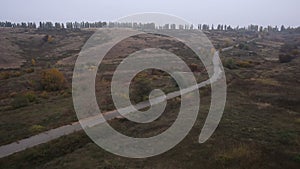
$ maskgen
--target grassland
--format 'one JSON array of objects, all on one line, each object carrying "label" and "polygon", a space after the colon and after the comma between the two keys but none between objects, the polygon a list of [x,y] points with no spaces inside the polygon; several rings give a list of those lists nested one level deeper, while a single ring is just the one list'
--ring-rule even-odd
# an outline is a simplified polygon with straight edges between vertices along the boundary
[{"label": "grassland", "polygon": [[[129,159],[113,155],[100,148],[89,139],[83,131],[69,135],[7,157],[0,159],[0,168],[123,168],[164,168],[168,169],[179,168],[273,168],[299,168],[300,164],[300,94],[299,80],[300,76],[300,56],[287,63],[279,63],[278,58],[280,47],[287,41],[299,40],[299,34],[275,33],[263,34],[261,39],[248,43],[244,43],[249,39],[256,37],[255,33],[225,33],[212,31],[206,34],[219,49],[240,42],[244,42],[243,47],[237,47],[232,50],[220,53],[225,68],[228,87],[227,101],[223,117],[219,126],[213,136],[205,144],[198,144],[198,138],[210,104],[210,88],[201,89],[201,105],[199,115],[195,126],[186,138],[173,149],[161,155],[145,159]],[[9,77],[0,79],[0,146],[65,124],[76,122],[76,115],[73,109],[70,88],[73,66],[75,60],[83,44],[94,31],[89,30],[73,31],[27,31],[21,29],[16,32],[8,30],[1,30],[2,37],[7,37],[21,51],[18,57],[27,60],[18,68],[10,68],[2,67],[1,74],[8,73]],[[169,101],[167,109],[160,119],[150,124],[143,125],[117,119],[110,122],[113,127],[129,135],[144,137],[154,135],[163,131],[171,125],[178,112],[179,98]],[[99,68],[107,72],[98,75],[97,95],[108,95],[105,99],[99,101],[105,110],[113,109],[107,87],[111,78],[112,72],[123,56],[112,55]],[[62,72],[68,82],[66,88],[58,91],[45,91],[38,86],[40,71],[50,68],[56,68]],[[144,72],[154,85],[156,80],[162,83],[160,87],[166,90],[176,90],[168,76],[160,72],[154,75],[149,72]],[[19,94],[25,95],[29,91],[34,92],[35,100],[17,108],[12,103]],[[207,77],[206,72],[200,68],[194,72],[200,82]],[[55,38],[50,42],[43,42],[42,38],[46,35],[50,35]],[[187,52],[183,51],[184,57],[191,57]],[[164,45],[165,39],[160,42],[155,45]],[[141,48],[137,48],[127,50],[128,53]],[[191,60],[190,62],[202,65],[198,61]],[[33,68],[33,73],[26,70]],[[155,41],[148,37],[150,43]],[[99,88],[104,84],[105,88]],[[36,63],[32,63],[33,58]]]}]

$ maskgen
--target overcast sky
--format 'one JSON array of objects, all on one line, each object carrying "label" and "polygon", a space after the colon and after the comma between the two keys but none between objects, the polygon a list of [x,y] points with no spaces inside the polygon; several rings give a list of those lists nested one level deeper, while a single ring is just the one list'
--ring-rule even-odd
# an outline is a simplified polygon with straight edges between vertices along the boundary
[{"label": "overcast sky", "polygon": [[230,24],[234,26],[239,25],[244,26],[250,24],[269,25],[273,25],[300,26],[300,0],[1,0],[0,21],[7,21],[17,22],[26,21],[32,21],[36,22],[41,21],[64,22],[69,21],[112,21],[125,16],[137,13],[150,12],[159,12],[174,15],[185,19],[194,24],[200,23],[215,24]]}]

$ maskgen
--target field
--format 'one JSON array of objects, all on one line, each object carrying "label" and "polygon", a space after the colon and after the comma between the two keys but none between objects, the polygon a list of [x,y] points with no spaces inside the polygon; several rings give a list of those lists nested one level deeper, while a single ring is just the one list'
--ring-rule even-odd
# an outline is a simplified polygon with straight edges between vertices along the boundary
[{"label": "field", "polygon": [[[210,87],[200,89],[201,105],[198,117],[194,127],[185,139],[173,149],[159,156],[143,159],[132,159],[116,156],[100,148],[82,131],[67,135],[49,142],[0,159],[0,168],[103,168],[107,169],[126,168],[162,168],[166,169],[181,168],[286,168],[291,169],[300,167],[300,71],[299,67],[300,61],[299,51],[300,41],[300,31],[285,32],[211,31],[205,32],[217,50],[234,45],[233,50],[221,51],[220,56],[225,70],[228,90],[225,111],[219,126],[211,138],[203,144],[198,144],[198,138],[208,112],[210,104]],[[0,28],[0,86],[0,145],[4,145],[77,121],[76,114],[73,107],[71,86],[74,64],[82,47],[95,30],[89,29],[75,30],[48,30]],[[101,110],[105,111],[114,110],[110,94],[110,82],[117,65],[130,53],[148,47],[157,46],[176,53],[182,57],[190,66],[198,82],[207,80],[207,73],[200,61],[185,47],[168,37],[158,37],[154,35],[143,35],[126,39],[107,55],[99,68],[97,76],[96,91]],[[159,119],[149,124],[136,124],[124,119],[115,119],[108,122],[115,128],[128,135],[143,137],[153,136],[166,130],[174,121],[177,116],[180,103],[180,96],[169,101],[166,110]],[[147,70],[140,73],[132,88],[132,102],[146,101],[148,97],[140,97],[141,93],[137,93],[140,79],[145,81],[149,90],[158,87],[167,93],[178,89],[169,75],[160,71]],[[281,59],[282,52],[294,54],[292,59]],[[53,86],[47,75],[54,75],[57,85]],[[290,51],[284,45],[293,43],[296,47]]]}]

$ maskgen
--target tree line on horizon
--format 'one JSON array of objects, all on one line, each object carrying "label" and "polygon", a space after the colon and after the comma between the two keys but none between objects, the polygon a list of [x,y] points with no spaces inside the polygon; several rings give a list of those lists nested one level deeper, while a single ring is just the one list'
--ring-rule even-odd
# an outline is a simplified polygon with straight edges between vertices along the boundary
[{"label": "tree line on horizon", "polygon": [[[117,27],[122,28],[135,28],[140,29],[138,28],[153,29],[194,29],[194,25],[184,25],[166,24],[163,26],[157,26],[153,23],[148,23],[144,24],[140,23],[133,23],[103,22],[68,22],[64,23],[54,22],[56,23],[50,22],[39,22],[38,26],[35,22],[28,22],[14,23],[6,21],[7,22],[0,22],[0,27],[13,28],[19,28],[40,29],[44,30],[59,29],[73,29],[96,28],[113,28]],[[300,30],[300,27],[295,28],[293,27],[286,27],[283,25],[279,28],[278,26],[272,27],[274,26],[269,26],[265,27],[257,25],[252,24],[247,27],[233,27],[230,25],[222,24],[218,24],[217,26],[205,24],[198,24],[196,29],[201,30],[208,31],[212,30],[221,31],[230,31],[239,30],[243,31],[264,32],[273,32],[291,30]]]}]

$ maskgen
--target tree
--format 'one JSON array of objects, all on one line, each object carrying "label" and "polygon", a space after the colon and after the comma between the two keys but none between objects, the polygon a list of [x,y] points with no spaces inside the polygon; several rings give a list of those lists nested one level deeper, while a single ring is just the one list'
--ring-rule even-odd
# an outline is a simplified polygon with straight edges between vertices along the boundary
[{"label": "tree", "polygon": [[5,27],[12,27],[12,23],[10,22],[6,22],[5,25]]},{"label": "tree", "polygon": [[55,25],[56,30],[57,29],[61,29],[61,24],[56,22]]},{"label": "tree", "polygon": [[284,26],[285,25],[282,25],[280,31],[285,31],[286,30]]},{"label": "tree", "polygon": [[66,28],[69,29],[73,29],[73,23],[71,22],[67,22],[66,24]]},{"label": "tree", "polygon": [[202,30],[202,25],[200,24],[198,24],[198,29],[201,30]]}]

